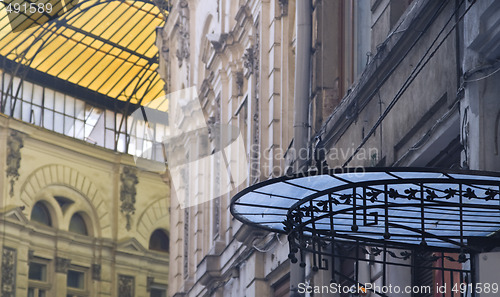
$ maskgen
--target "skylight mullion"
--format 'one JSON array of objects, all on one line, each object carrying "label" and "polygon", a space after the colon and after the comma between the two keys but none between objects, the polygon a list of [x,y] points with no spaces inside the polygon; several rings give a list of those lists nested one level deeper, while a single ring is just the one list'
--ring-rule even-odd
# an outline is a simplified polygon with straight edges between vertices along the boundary
[{"label": "skylight mullion", "polygon": [[[106,93],[104,94],[108,95],[113,90],[114,90],[117,85],[130,71],[137,64],[137,60],[127,71],[123,73],[121,77],[117,79],[117,83]],[[135,42],[139,35],[136,35],[135,37],[131,39],[129,43],[125,46],[128,48],[133,42]],[[112,75],[108,76],[99,87],[99,89],[113,76],[116,71]],[[117,42],[119,43],[129,34],[127,33]],[[118,66],[117,70],[121,68],[125,62],[123,62]],[[151,63],[151,59],[148,57],[147,59],[143,59]],[[140,23],[145,17],[144,15],[139,22]],[[154,9],[155,8],[153,5],[150,11]],[[147,4],[143,4],[141,8],[145,6]],[[119,93],[119,94],[123,94],[123,90]],[[139,58],[141,58],[140,55]]]},{"label": "skylight mullion", "polygon": [[[142,56],[132,51],[127,51],[129,54],[128,58],[132,56],[133,55],[138,56],[140,59],[141,57]],[[102,86],[105,82],[106,84],[107,80],[111,79],[112,75],[111,75],[106,78],[106,80],[100,85]],[[121,40],[127,36],[127,34],[125,34],[122,38],[115,43],[116,44],[118,45],[121,41]],[[93,80],[89,83],[89,87],[90,86],[99,75],[96,75]],[[121,30],[116,30],[110,38],[111,40],[116,33],[120,31]],[[96,63],[89,71],[89,73],[96,67],[98,63]],[[123,51],[123,47],[119,47],[117,46],[113,48],[117,48]],[[138,12],[138,10],[134,12],[132,16],[135,16]],[[84,77],[83,77],[76,83],[79,84]],[[119,83],[123,77],[124,76],[117,80]],[[129,5],[125,11],[127,11],[130,7]],[[117,59],[113,59],[112,61],[116,60]],[[99,90],[100,88],[101,87],[97,88]],[[111,63],[107,65],[109,66]],[[124,61],[122,64],[125,63]],[[115,19],[116,20],[119,18]]]},{"label": "skylight mullion", "polygon": [[[85,37],[81,39],[83,40],[77,41],[75,39],[75,44],[68,51],[68,53],[72,52],[75,47],[79,44],[83,45],[85,47],[90,47],[90,45],[88,45],[82,42]],[[73,63],[67,63],[67,65],[56,75],[59,76],[68,67]],[[54,27],[58,28],[62,28],[64,30],[61,32],[61,36],[67,30],[70,28],[61,26],[62,27],[58,27],[54,25]],[[95,14],[97,14],[101,13],[107,6],[107,4],[104,4],[100,10]],[[90,18],[83,24],[82,28],[83,27],[89,23],[94,18]],[[83,10],[78,13],[74,15],[76,16],[74,17],[79,16],[79,19],[83,14]],[[73,37],[77,32],[73,30],[71,35],[67,38],[69,39]],[[98,22],[96,26],[101,25],[104,20],[104,18]],[[74,71],[74,72],[69,75],[68,74],[68,79],[72,77],[72,76],[77,70]],[[93,5],[88,8],[93,8],[97,5]],[[62,25],[62,22],[59,22],[58,25]],[[80,33],[86,36],[88,36],[84,33]],[[69,21],[65,18],[65,22]],[[50,71],[51,69],[47,70]]]}]

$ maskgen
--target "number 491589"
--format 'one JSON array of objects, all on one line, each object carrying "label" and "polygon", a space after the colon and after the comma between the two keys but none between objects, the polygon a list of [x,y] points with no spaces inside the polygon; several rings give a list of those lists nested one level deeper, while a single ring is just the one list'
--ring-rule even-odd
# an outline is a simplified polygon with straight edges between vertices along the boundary
[{"label": "number 491589", "polygon": [[50,3],[27,3],[25,2],[21,4],[19,3],[11,3],[6,7],[6,11],[9,13],[22,13],[26,14],[28,13],[33,14],[38,12],[39,13],[51,13],[52,11],[52,4]]}]

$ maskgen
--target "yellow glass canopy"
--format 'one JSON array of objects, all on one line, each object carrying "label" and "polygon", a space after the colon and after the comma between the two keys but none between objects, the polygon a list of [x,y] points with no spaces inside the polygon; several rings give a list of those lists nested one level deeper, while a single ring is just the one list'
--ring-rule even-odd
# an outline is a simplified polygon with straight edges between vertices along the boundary
[{"label": "yellow glass canopy", "polygon": [[[156,37],[156,28],[162,26],[168,13],[162,13],[152,1],[94,0],[86,0],[78,2],[72,2],[63,9],[65,13],[58,12],[18,15],[14,16],[7,12],[7,2],[0,6],[0,67],[9,71],[14,75],[60,90],[67,91],[80,98],[108,106],[124,106],[124,102],[144,105],[156,98],[164,95],[163,83],[157,71],[158,65],[158,50],[155,45]],[[23,11],[22,3],[36,3],[51,4],[54,9],[61,7],[60,0],[15,0],[21,5],[16,7]],[[19,27],[19,20],[23,20],[27,25]]]}]

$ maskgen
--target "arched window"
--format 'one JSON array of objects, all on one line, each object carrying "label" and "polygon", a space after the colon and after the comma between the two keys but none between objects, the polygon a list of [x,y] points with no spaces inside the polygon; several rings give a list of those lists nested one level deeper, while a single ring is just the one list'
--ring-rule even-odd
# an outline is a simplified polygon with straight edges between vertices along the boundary
[{"label": "arched window", "polygon": [[169,252],[169,238],[167,234],[163,230],[159,229],[156,229],[152,234],[150,238],[149,245],[149,249],[152,250],[163,252]]},{"label": "arched window", "polygon": [[88,235],[88,232],[86,224],[83,218],[79,213],[75,213],[72,217],[70,221],[69,227],[69,231],[75,233],[83,235]]},{"label": "arched window", "polygon": [[33,207],[32,209],[31,216],[31,220],[47,226],[52,226],[52,223],[49,211],[47,207],[41,202],[37,202]]}]

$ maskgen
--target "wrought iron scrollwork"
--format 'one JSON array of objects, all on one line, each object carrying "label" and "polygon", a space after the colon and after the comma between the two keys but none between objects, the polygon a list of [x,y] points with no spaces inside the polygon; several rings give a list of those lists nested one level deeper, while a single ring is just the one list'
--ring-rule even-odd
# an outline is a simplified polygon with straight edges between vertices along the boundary
[{"label": "wrought iron scrollwork", "polygon": [[[307,252],[312,254],[312,266],[313,270],[328,269],[329,264],[334,265],[334,258],[341,258],[351,253],[354,246],[359,249],[359,255],[353,258],[357,261],[369,261],[374,259],[385,266],[400,261],[435,262],[439,260],[460,263],[469,261],[468,253],[474,252],[474,247],[467,245],[466,239],[462,236],[449,237],[436,233],[436,226],[440,227],[439,212],[440,207],[445,207],[449,215],[445,225],[454,224],[463,233],[463,212],[475,208],[492,207],[484,205],[486,201],[500,200],[500,191],[490,182],[474,181],[445,181],[448,185],[437,185],[435,180],[404,184],[384,185],[383,189],[378,185],[357,186],[352,189],[353,193],[337,192],[323,193],[315,199],[306,200],[292,208],[283,224],[284,230],[289,235],[290,251],[289,257],[293,263],[299,262],[304,266],[303,253]],[[452,244],[460,251],[455,254],[433,252],[436,241]],[[369,232],[380,235],[379,241],[363,238],[362,234],[367,230],[362,228],[372,228]],[[413,244],[396,239],[409,233],[414,237]],[[410,216],[411,226],[404,223],[406,212],[422,214]],[[450,228],[444,227],[443,231],[449,232]],[[351,223],[351,228],[346,227],[346,223]],[[390,236],[383,236],[390,231]],[[329,228],[324,226],[329,224]]]},{"label": "wrought iron scrollwork", "polygon": [[[499,173],[449,171],[429,169],[399,169],[367,169],[367,174],[362,176],[348,175],[344,172],[329,171],[327,176],[320,174],[305,175],[313,182],[306,184],[301,175],[280,178],[262,185],[268,187],[276,183],[275,191],[283,185],[305,189],[309,192],[299,191],[295,196],[292,191],[281,193],[273,208],[288,210],[286,216],[281,212],[267,215],[278,220],[263,223],[254,221],[253,217],[258,214],[262,203],[253,203],[248,193],[260,195],[267,192],[262,187],[252,188],[237,194],[232,203],[233,213],[255,224],[273,230],[279,229],[275,222],[282,222],[284,231],[288,236],[290,251],[288,256],[291,262],[306,266],[305,256],[307,252],[307,264],[314,270],[327,269],[332,272],[332,281],[338,280],[355,285],[359,283],[359,278],[344,274],[338,269],[347,263],[358,274],[363,262],[367,265],[374,263],[386,269],[387,265],[401,266],[424,271],[434,270],[450,274],[450,279],[459,274],[461,283],[463,278],[471,279],[472,265],[459,265],[470,261],[475,253],[487,251],[498,246],[498,242],[486,238],[500,229],[500,177]],[[239,208],[240,199],[245,208]],[[314,175],[322,175],[315,180]]]}]

